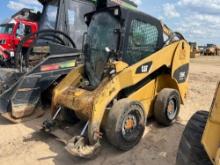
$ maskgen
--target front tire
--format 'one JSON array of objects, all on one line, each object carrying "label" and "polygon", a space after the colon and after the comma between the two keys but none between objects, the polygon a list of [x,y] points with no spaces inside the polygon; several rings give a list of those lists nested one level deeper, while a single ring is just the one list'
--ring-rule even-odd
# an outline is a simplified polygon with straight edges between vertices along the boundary
[{"label": "front tire", "polygon": [[209,113],[205,111],[199,111],[190,119],[183,133],[182,138],[180,143],[178,152],[177,154],[176,165],[212,165],[212,164],[207,154],[204,149],[203,145],[201,143],[203,133],[205,128]]},{"label": "front tire", "polygon": [[130,150],[132,148],[139,142],[144,132],[145,128],[146,119],[145,118],[144,110],[139,102],[135,101],[132,101],[128,99],[123,99],[118,101],[118,102],[114,104],[108,115],[107,120],[105,127],[105,130],[106,136],[109,142],[117,148],[124,151]]}]

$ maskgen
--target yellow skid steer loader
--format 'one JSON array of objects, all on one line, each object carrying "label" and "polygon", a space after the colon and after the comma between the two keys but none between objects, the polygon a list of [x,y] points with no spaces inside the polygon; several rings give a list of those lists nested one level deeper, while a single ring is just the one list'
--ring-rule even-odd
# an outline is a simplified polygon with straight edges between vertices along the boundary
[{"label": "yellow skid steer loader", "polygon": [[[54,128],[61,119],[65,116],[69,119],[72,115],[72,121],[77,119],[86,123],[82,131],[80,136],[77,136],[66,142],[66,148],[72,155],[88,158],[94,155],[100,149],[100,141],[104,134],[112,145],[121,150],[128,150],[135,146],[140,140],[145,130],[146,119],[153,115],[159,123],[165,126],[171,125],[175,120],[179,112],[180,104],[184,103],[188,87],[189,60],[190,54],[190,47],[184,38],[180,33],[170,31],[170,29],[155,18],[141,12],[118,5],[111,6],[103,5],[97,7],[97,11],[85,15],[85,20],[88,26],[88,32],[85,36],[83,49],[85,58],[84,64],[78,63],[76,67],[60,82],[53,92],[52,105],[51,110],[52,116],[52,120],[45,121],[43,125],[44,130],[53,132]],[[164,40],[164,35],[167,35],[168,40]]]}]

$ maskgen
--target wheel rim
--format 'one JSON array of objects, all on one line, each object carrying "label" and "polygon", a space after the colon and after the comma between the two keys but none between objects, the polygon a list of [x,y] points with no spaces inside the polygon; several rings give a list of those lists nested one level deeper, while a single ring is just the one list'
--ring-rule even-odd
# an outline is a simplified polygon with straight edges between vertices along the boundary
[{"label": "wheel rim", "polygon": [[167,106],[167,116],[169,120],[174,120],[176,116],[177,112],[177,100],[174,98],[170,98]]},{"label": "wheel rim", "polygon": [[129,142],[136,140],[138,138],[139,138],[141,130],[140,124],[141,116],[138,110],[134,110],[132,111],[124,118],[121,131],[122,135],[123,139]]}]

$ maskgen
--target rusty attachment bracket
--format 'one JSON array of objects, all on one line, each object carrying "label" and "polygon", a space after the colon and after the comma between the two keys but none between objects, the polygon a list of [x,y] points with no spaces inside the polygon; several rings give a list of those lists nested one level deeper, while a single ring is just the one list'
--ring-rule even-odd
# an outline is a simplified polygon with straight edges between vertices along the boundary
[{"label": "rusty attachment bracket", "polygon": [[93,145],[89,145],[87,140],[84,135],[88,127],[89,121],[88,121],[84,127],[80,135],[81,136],[76,136],[71,139],[67,144],[65,148],[68,152],[74,156],[79,157],[90,159],[94,158],[100,150],[101,146],[100,142],[98,140],[97,143]]},{"label": "rusty attachment bracket", "polygon": [[86,138],[82,136],[76,136],[72,138],[68,143],[65,148],[70,154],[74,156],[79,157],[90,159],[94,158],[97,154],[98,153],[99,153],[101,146],[100,142],[99,141],[94,145],[88,145],[87,142]]}]

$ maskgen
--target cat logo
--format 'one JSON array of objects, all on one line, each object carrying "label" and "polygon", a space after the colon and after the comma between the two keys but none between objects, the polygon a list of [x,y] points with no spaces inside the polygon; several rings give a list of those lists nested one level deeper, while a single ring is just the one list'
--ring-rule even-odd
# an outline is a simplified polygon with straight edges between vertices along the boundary
[{"label": "cat logo", "polygon": [[136,73],[148,73],[150,71],[152,64],[152,62],[148,62],[144,64],[137,68]]},{"label": "cat logo", "polygon": [[142,65],[141,69],[142,73],[147,72],[148,72],[149,65]]}]

